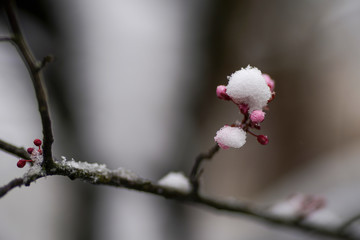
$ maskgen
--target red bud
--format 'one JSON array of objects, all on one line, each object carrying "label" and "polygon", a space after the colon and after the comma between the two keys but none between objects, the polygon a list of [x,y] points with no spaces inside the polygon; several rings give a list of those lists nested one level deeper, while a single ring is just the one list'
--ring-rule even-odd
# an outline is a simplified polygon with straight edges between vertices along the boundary
[{"label": "red bud", "polygon": [[259,135],[257,138],[257,140],[260,144],[265,145],[267,145],[269,142],[269,140],[267,136],[263,135]]},{"label": "red bud", "polygon": [[36,139],[35,138],[34,143],[36,146],[41,146],[42,142],[40,139]]},{"label": "red bud", "polygon": [[17,163],[17,167],[19,168],[23,168],[26,164],[26,160],[20,159]]}]

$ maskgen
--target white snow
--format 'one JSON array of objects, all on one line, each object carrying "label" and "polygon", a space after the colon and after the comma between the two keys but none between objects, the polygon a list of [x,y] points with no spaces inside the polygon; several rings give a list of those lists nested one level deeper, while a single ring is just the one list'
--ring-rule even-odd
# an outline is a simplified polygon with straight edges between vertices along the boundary
[{"label": "white snow", "polygon": [[62,156],[61,159],[62,157],[61,165],[74,169],[80,170],[84,170],[89,172],[93,172],[104,173],[109,171],[106,166],[105,164],[92,163],[84,162],[79,162],[72,159],[69,161],[66,160],[66,157]]},{"label": "white snow", "polygon": [[214,138],[217,143],[223,148],[225,148],[225,149],[229,147],[238,148],[242,147],[246,142],[246,132],[242,129],[238,127],[225,126],[218,130],[215,137]]},{"label": "white snow", "polygon": [[270,212],[280,217],[281,217],[292,219],[296,219],[298,216],[299,218],[299,210],[301,207],[301,201],[303,200],[302,197],[299,197],[295,196],[288,199],[277,203],[273,206],[270,208]]},{"label": "white snow", "polygon": [[33,160],[32,166],[28,169],[28,171],[23,175],[24,181],[25,182],[26,182],[32,178],[34,176],[40,175],[44,176],[45,174],[45,173],[41,165],[43,161],[43,156],[41,152],[39,150],[35,149],[34,150],[31,154],[29,159]]},{"label": "white snow", "polygon": [[158,185],[162,186],[162,187],[170,189],[174,189],[180,192],[185,193],[190,193],[192,189],[191,184],[188,178],[181,172],[170,172],[158,181]]},{"label": "white snow", "polygon": [[[92,163],[76,161],[72,158],[69,162],[66,158],[67,157],[61,156],[62,161],[58,162],[57,163],[59,167],[63,167],[67,169],[69,171],[74,173],[79,170],[84,171],[88,173],[94,173],[102,175],[106,177],[110,177],[115,175],[120,177],[123,178],[134,181],[139,179],[138,175],[131,171],[126,169],[120,168],[113,170],[108,169],[106,165],[104,164]],[[98,179],[95,175],[94,179],[95,183]]]},{"label": "white snow", "polygon": [[326,208],[322,209],[320,209],[308,216],[305,220],[305,222],[309,224],[314,225],[331,228],[335,228],[340,226],[344,221],[332,211],[330,209]]},{"label": "white snow", "polygon": [[229,77],[229,81],[227,87],[227,94],[232,98],[235,103],[239,104],[243,103],[248,104],[249,108],[249,113],[255,110],[260,110],[267,105],[267,101],[271,98],[271,94],[270,89],[267,84],[265,79],[262,75],[261,71],[255,67],[248,66],[247,68],[239,70],[234,73]]},{"label": "white snow", "polygon": [[139,180],[139,176],[135,173],[127,169],[122,168],[118,168],[118,169],[110,171],[111,173],[122,177],[132,181]]},{"label": "white snow", "polygon": [[330,209],[326,207],[319,207],[319,209],[313,208],[312,210],[310,206],[313,206],[321,201],[320,198],[315,198],[310,195],[300,194],[302,193],[297,193],[287,199],[276,204],[270,208],[270,212],[276,215],[286,218],[291,219],[295,219],[302,216],[305,217],[304,222],[310,224],[315,225],[332,228],[337,227],[341,224],[342,220],[334,213]]}]

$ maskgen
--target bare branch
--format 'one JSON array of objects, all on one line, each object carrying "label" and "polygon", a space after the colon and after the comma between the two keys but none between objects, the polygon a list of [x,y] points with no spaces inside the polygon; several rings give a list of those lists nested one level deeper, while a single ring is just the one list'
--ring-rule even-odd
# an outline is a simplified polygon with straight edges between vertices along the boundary
[{"label": "bare branch", "polygon": [[190,180],[193,186],[193,194],[196,195],[198,194],[199,184],[199,178],[201,175],[203,171],[199,169],[201,165],[201,163],[205,160],[209,160],[218,152],[220,148],[219,148],[218,144],[216,144],[206,153],[202,153],[197,156],[194,164],[190,174]]},{"label": "bare branch", "polygon": [[18,51],[22,58],[28,70],[32,80],[38,104],[38,108],[40,113],[42,123],[43,133],[43,143],[44,161],[44,165],[45,169],[49,170],[53,164],[52,153],[51,147],[54,140],[52,131],[50,115],[45,90],[43,86],[43,82],[42,78],[41,71],[42,64],[37,61],[27,44],[23,35],[20,28],[13,6],[13,1],[9,0],[6,0],[5,7],[5,12],[9,22],[10,27],[13,37],[11,41]]},{"label": "bare branch", "polygon": [[13,38],[9,37],[0,37],[0,42],[9,42],[13,41]]},{"label": "bare branch", "polygon": [[1,149],[7,152],[17,156],[21,158],[28,159],[30,159],[30,157],[26,150],[24,148],[20,148],[6,142],[2,140],[0,140],[0,149]]},{"label": "bare branch", "polygon": [[0,198],[2,197],[11,190],[15,188],[15,187],[19,187],[23,185],[24,184],[24,180],[21,178],[17,178],[11,181],[7,184],[0,188]]},{"label": "bare branch", "polygon": [[1,187],[0,188],[0,198],[1,198],[16,187],[20,187],[24,185],[26,186],[30,186],[30,184],[40,178],[44,177],[44,175],[39,173],[40,174],[33,174],[26,177],[14,179],[7,184]]},{"label": "bare branch", "polygon": [[360,220],[360,214],[358,214],[354,216],[341,225],[341,227],[339,229],[340,232],[345,233],[352,224],[359,220]]},{"label": "bare branch", "polygon": [[47,66],[45,65],[47,65],[55,60],[54,56],[50,55],[49,55],[45,57],[44,57],[42,61],[41,62],[40,67],[39,65],[39,70],[41,70]]}]

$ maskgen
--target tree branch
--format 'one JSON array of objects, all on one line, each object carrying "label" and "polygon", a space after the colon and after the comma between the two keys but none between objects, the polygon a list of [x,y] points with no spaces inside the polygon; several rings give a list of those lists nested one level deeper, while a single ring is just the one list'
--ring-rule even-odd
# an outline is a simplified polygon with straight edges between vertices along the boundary
[{"label": "tree branch", "polygon": [[217,143],[206,153],[202,153],[197,156],[194,164],[190,174],[190,180],[192,184],[193,188],[193,194],[196,195],[198,194],[199,184],[199,177],[201,176],[202,172],[201,168],[200,170],[201,163],[205,160],[210,160],[219,150],[220,149]]},{"label": "tree branch", "polygon": [[24,182],[23,178],[17,178],[11,181],[7,184],[0,188],[0,198],[2,197],[8,192],[16,187],[19,187],[23,185],[24,183]]},{"label": "tree branch", "polygon": [[10,37],[0,37],[0,42],[11,42],[13,39]]},{"label": "tree branch", "polygon": [[345,233],[351,225],[360,219],[360,214],[358,214],[354,216],[342,224],[340,228],[339,229],[340,232]]},{"label": "tree branch", "polygon": [[46,67],[47,65],[55,60],[54,56],[50,55],[46,56],[45,56],[41,62],[39,68],[40,70]]},{"label": "tree branch", "polygon": [[206,206],[211,208],[249,216],[262,221],[280,226],[291,228],[324,236],[332,237],[340,239],[353,240],[359,240],[360,238],[346,233],[340,229],[333,229],[309,224],[297,219],[291,219],[278,216],[261,207],[235,200],[230,201],[213,199],[210,197],[202,195],[195,195],[192,193],[186,193],[178,191],[174,188],[163,187],[151,181],[138,176],[130,171],[124,169],[108,170],[105,165],[91,164],[83,162],[67,161],[64,160],[60,162],[54,162],[53,168],[50,173],[39,172],[35,173],[30,168],[23,178],[18,178],[11,181],[11,182],[0,188],[0,198],[16,187],[24,185],[29,185],[36,180],[45,176],[57,175],[66,176],[72,180],[79,179],[94,185],[104,185],[131,189],[164,197],[170,199],[189,204],[194,204],[202,206]]},{"label": "tree branch", "polygon": [[2,140],[0,140],[0,149],[1,149],[9,153],[17,156],[21,158],[28,159],[30,159],[30,157],[26,150],[23,148],[17,147]]},{"label": "tree branch", "polygon": [[41,73],[42,63],[37,61],[35,57],[28,46],[22,33],[14,10],[12,0],[6,0],[5,7],[5,11],[7,18],[9,22],[10,30],[13,36],[11,42],[16,48],[23,60],[28,70],[32,80],[38,104],[38,108],[40,115],[42,124],[43,132],[43,142],[44,164],[45,169],[50,170],[53,164],[52,151],[51,147],[54,140],[52,131],[50,115],[45,90],[43,86],[43,82]]}]

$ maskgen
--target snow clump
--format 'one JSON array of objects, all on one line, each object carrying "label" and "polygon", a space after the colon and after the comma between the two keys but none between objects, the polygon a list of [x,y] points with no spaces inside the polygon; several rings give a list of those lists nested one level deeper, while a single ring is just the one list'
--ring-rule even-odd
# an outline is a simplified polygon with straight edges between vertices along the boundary
[{"label": "snow clump", "polygon": [[188,178],[181,172],[170,172],[158,181],[158,185],[165,188],[169,189],[173,189],[183,193],[190,193],[192,189],[191,184]]},{"label": "snow clump", "polygon": [[218,130],[214,139],[222,149],[228,149],[229,147],[238,148],[242,147],[245,144],[246,140],[246,132],[242,129],[237,127],[225,126]]},{"label": "snow clump", "polygon": [[226,92],[231,99],[237,104],[247,104],[249,108],[249,113],[255,110],[260,110],[267,105],[268,100],[271,98],[271,92],[269,87],[267,84],[265,79],[260,70],[255,67],[248,66],[247,68],[239,70],[234,73],[228,78],[229,80],[228,84],[226,88]]}]

